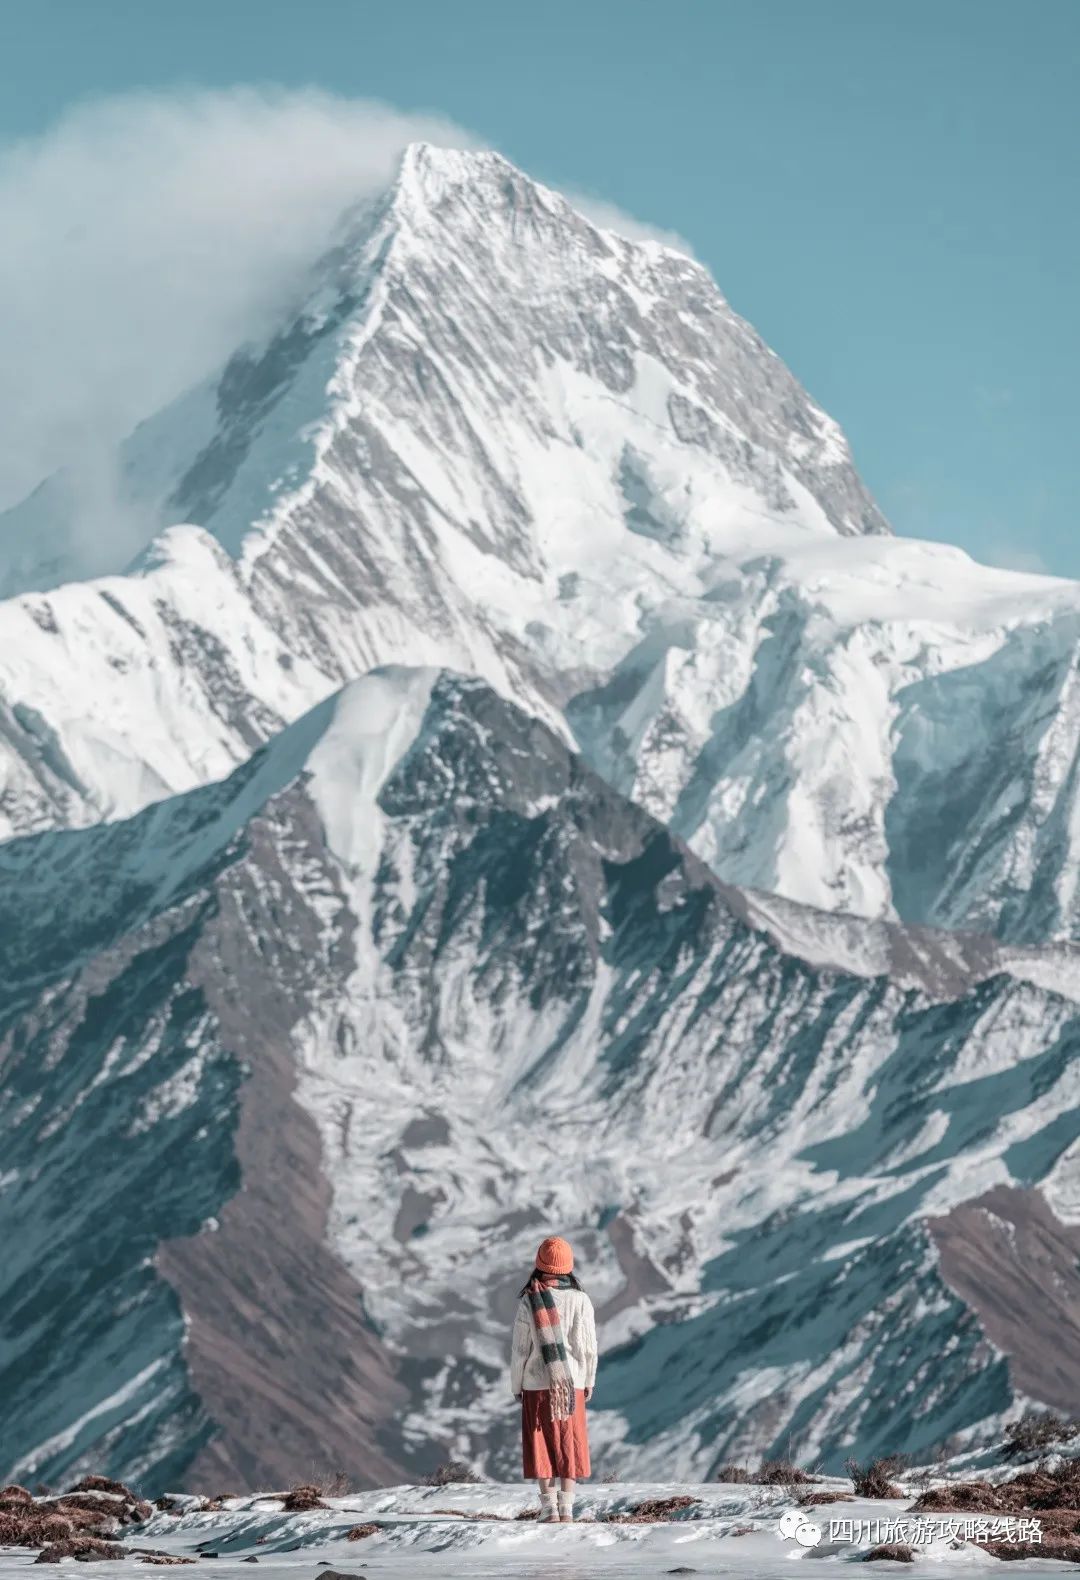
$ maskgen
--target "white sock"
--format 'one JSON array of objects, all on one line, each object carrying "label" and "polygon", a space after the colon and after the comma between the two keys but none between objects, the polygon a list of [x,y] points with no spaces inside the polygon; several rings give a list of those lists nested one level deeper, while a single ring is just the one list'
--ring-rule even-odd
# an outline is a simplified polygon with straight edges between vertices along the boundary
[{"label": "white sock", "polygon": [[556,1514],[557,1510],[556,1505],[556,1491],[554,1489],[546,1491],[540,1493],[540,1506],[541,1518],[552,1517]]},{"label": "white sock", "polygon": [[573,1516],[573,1494],[560,1489],[558,1492],[558,1509],[561,1516]]}]

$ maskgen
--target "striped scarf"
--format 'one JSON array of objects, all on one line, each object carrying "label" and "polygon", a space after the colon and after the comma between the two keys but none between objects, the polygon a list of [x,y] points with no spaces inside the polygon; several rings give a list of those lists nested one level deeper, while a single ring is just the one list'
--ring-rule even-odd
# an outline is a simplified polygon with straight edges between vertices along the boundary
[{"label": "striped scarf", "polygon": [[569,1275],[544,1275],[531,1278],[526,1292],[532,1312],[542,1357],[547,1371],[551,1414],[554,1420],[566,1420],[574,1414],[575,1394],[558,1308],[551,1290],[575,1287]]}]

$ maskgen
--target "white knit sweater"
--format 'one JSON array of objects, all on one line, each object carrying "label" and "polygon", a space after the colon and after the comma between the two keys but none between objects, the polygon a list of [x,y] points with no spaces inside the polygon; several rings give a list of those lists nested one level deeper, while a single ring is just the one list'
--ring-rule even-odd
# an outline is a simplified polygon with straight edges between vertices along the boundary
[{"label": "white knit sweater", "polygon": [[[552,1290],[559,1313],[572,1381],[575,1388],[592,1388],[595,1383],[598,1356],[593,1305],[587,1293],[570,1288]],[[524,1296],[518,1305],[513,1332],[511,1362],[511,1390],[515,1396],[524,1390],[540,1390],[548,1388],[548,1377],[541,1354],[531,1307]]]}]

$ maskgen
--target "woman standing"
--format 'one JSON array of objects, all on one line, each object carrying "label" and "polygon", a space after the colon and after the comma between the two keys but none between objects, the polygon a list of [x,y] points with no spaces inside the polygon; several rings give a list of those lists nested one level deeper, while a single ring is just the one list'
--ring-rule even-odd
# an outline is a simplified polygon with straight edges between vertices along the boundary
[{"label": "woman standing", "polygon": [[538,1479],[542,1522],[572,1522],[575,1481],[591,1473],[584,1403],[592,1397],[597,1367],[597,1350],[593,1304],[573,1273],[574,1260],[571,1246],[558,1236],[545,1239],[538,1249],[534,1270],[522,1291],[513,1332],[511,1368],[511,1389],[522,1404],[523,1477]]}]

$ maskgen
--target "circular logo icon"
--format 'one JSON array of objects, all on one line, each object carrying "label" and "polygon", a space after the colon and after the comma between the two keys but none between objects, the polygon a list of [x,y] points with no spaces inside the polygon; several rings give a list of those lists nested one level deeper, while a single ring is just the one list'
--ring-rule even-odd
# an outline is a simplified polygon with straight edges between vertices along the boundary
[{"label": "circular logo icon", "polygon": [[822,1528],[814,1522],[804,1518],[799,1523],[794,1533],[796,1542],[805,1547],[814,1547],[822,1540]]},{"label": "circular logo icon", "polygon": [[802,1510],[794,1509],[783,1512],[778,1523],[779,1534],[786,1539],[794,1538],[803,1547],[812,1547],[821,1542],[823,1532],[820,1526],[806,1517]]}]

